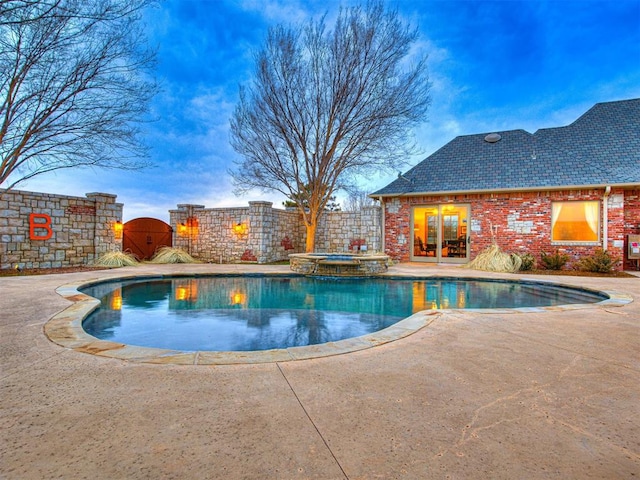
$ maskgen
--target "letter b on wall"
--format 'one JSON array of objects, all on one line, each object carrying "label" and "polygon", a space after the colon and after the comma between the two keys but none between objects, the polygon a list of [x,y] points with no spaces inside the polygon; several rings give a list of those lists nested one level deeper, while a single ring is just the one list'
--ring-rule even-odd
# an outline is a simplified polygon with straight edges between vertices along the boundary
[{"label": "letter b on wall", "polygon": [[51,217],[46,214],[31,213],[29,216],[29,224],[30,240],[46,240],[50,239],[52,235],[51,222]]}]

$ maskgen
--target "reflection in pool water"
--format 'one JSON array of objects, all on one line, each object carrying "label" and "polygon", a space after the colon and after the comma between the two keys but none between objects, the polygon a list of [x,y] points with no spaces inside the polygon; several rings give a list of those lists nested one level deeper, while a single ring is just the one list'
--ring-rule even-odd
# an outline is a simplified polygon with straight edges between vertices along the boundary
[{"label": "reflection in pool water", "polygon": [[441,308],[505,308],[546,306],[562,304],[599,302],[607,297],[590,292],[545,284],[457,279],[330,278],[290,276],[217,276],[213,277],[185,277],[112,281],[83,288],[82,292],[100,299],[102,306],[86,318],[82,326],[88,333],[98,338],[132,345],[188,351],[239,351],[262,350],[319,344],[363,335],[381,330],[421,310]]}]

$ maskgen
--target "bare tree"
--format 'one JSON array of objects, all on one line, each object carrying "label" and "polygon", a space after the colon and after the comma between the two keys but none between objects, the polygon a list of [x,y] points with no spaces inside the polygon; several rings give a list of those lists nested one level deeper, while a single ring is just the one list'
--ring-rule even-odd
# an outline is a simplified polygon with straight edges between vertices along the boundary
[{"label": "bare tree", "polygon": [[381,3],[372,3],[363,8],[357,7],[341,10],[332,31],[326,27],[325,18],[296,28],[276,27],[270,31],[265,46],[256,56],[256,77],[250,87],[240,89],[240,99],[231,120],[231,141],[235,150],[243,156],[231,173],[238,192],[258,188],[278,191],[298,202],[307,229],[306,251],[313,251],[317,222],[334,192],[347,186],[349,179],[386,167],[394,168],[412,151],[408,130],[424,120],[430,100],[425,57],[417,58],[412,66],[406,59],[419,33],[403,23],[395,11],[386,11]]},{"label": "bare tree", "polygon": [[7,183],[9,189],[23,181],[45,172],[72,167],[91,166],[133,169],[145,166],[148,150],[140,141],[139,124],[147,110],[148,103],[157,90],[155,83],[147,74],[154,61],[154,53],[146,48],[139,20],[142,11],[152,0],[131,0],[127,2],[116,0],[0,0],[0,185]]},{"label": "bare tree", "polygon": [[[291,197],[287,200],[283,202],[283,206],[288,209],[301,209],[308,210],[308,200],[310,197],[310,187],[307,185],[297,194]],[[341,211],[340,204],[336,200],[336,196],[331,196],[328,200],[325,207],[325,211]]]},{"label": "bare tree", "polygon": [[349,211],[354,212],[362,210],[362,208],[371,206],[375,205],[375,201],[364,191],[358,188],[352,188],[348,190],[348,196],[345,202],[345,211]]}]

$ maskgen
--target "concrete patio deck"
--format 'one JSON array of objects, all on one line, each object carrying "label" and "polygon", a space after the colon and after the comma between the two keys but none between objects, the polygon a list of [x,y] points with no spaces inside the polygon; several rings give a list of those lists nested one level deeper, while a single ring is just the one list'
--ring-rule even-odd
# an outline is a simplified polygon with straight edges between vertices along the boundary
[{"label": "concrete patio deck", "polygon": [[[636,301],[620,307],[602,306],[528,313],[444,311],[428,326],[405,338],[369,349],[329,357],[273,363],[234,365],[153,365],[82,353],[54,344],[42,332],[47,321],[70,304],[54,290],[64,284],[131,273],[150,274],[194,271],[200,273],[288,271],[287,266],[215,265],[148,266],[57,275],[0,278],[0,479],[98,478],[103,479],[481,479],[527,479],[640,478],[640,278],[557,277],[531,278],[629,294]],[[390,274],[423,275],[497,276],[451,267],[404,264],[390,268]],[[522,280],[523,275],[498,275]]]}]

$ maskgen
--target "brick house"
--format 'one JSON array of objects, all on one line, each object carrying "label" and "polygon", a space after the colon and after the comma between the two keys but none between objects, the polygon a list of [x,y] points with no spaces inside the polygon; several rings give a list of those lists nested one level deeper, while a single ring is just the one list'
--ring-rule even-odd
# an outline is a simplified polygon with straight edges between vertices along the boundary
[{"label": "brick house", "polygon": [[602,247],[620,260],[619,269],[636,266],[635,253],[628,246],[629,235],[640,235],[640,99],[598,103],[567,127],[541,129],[533,134],[520,130],[459,136],[389,184],[370,196],[380,199],[383,207],[384,249],[395,261],[466,263],[495,241],[505,252],[530,253],[539,259],[541,253],[563,252],[570,255],[570,266],[582,256],[589,256]]}]

